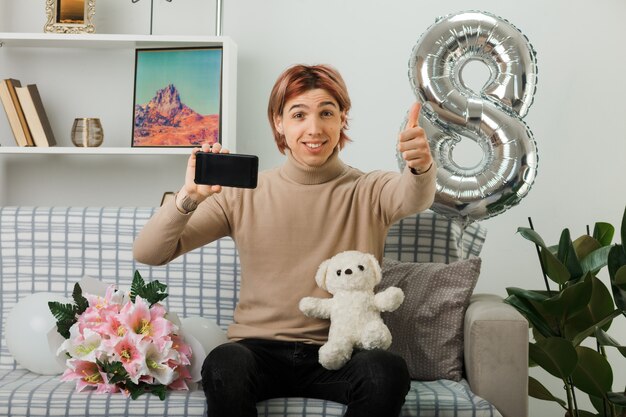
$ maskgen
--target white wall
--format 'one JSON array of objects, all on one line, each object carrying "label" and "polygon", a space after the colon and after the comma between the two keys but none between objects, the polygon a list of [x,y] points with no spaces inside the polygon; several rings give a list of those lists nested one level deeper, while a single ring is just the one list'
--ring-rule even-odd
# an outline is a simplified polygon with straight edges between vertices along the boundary
[{"label": "white wall", "polygon": [[[270,88],[281,70],[294,63],[331,63],[344,74],[353,102],[349,132],[354,141],[343,152],[344,161],[364,170],[384,169],[395,170],[395,138],[404,114],[414,99],[407,76],[408,55],[419,36],[439,16],[468,9],[488,11],[508,19],[526,34],[538,53],[539,82],[535,100],[525,120],[537,140],[540,165],[537,180],[527,197],[517,206],[496,217],[482,222],[490,231],[483,253],[483,272],[477,291],[504,294],[506,286],[541,287],[541,278],[534,248],[515,233],[518,226],[526,226],[529,215],[548,242],[556,243],[562,227],[570,227],[574,235],[584,234],[584,226],[602,220],[618,225],[626,203],[626,143],[624,135],[626,115],[626,85],[622,76],[626,62],[621,29],[626,3],[620,0],[605,0],[597,2],[528,0],[524,2],[486,0],[433,2],[409,0],[382,1],[366,0],[225,0],[224,34],[232,37],[239,47],[237,152],[259,154],[262,169],[281,164],[282,158],[273,145],[265,113]],[[11,178],[0,191],[4,204],[129,205],[151,205],[159,203],[162,191],[177,189],[182,180],[185,157],[138,159],[129,162],[131,157],[93,157],[80,161],[66,157],[39,156],[31,159],[4,156],[0,163],[0,176]],[[212,34],[214,5],[200,0],[154,0],[158,15],[155,33]],[[130,0],[99,0],[96,23],[99,32],[147,33],[149,0],[132,5]],[[42,0],[0,1],[0,31],[40,32],[45,20]],[[531,400],[531,416],[562,415],[560,408],[546,402]],[[540,377],[561,398],[565,398],[561,386],[550,377]],[[626,344],[626,326],[613,326],[612,335]],[[0,117],[0,143],[8,131],[6,120]],[[614,369],[622,367],[625,359],[615,356]],[[618,391],[625,385],[621,376],[613,387]],[[115,131],[112,119],[104,130]],[[57,126],[68,125],[67,120],[55,120]],[[56,135],[67,135],[66,127]]]}]

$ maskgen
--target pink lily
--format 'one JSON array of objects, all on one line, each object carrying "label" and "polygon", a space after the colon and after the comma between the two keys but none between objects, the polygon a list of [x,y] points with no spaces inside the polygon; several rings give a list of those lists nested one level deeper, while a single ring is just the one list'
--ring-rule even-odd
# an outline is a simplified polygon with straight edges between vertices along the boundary
[{"label": "pink lily", "polygon": [[76,391],[81,392],[88,387],[92,387],[96,388],[101,384],[108,384],[106,374],[102,373],[96,363],[82,360],[68,360],[67,362],[69,367],[66,369],[61,378],[62,381],[68,381],[77,380]]},{"label": "pink lily", "polygon": [[131,381],[137,383],[142,374],[144,374],[143,360],[144,356],[140,350],[141,343],[138,337],[131,333],[128,333],[117,340],[116,344],[112,346],[115,360],[120,361],[127,372]]},{"label": "pink lily", "polygon": [[150,308],[148,304],[139,296],[137,296],[134,303],[129,302],[124,305],[120,312],[120,321],[132,332],[139,335],[143,338],[154,339],[161,339],[169,335],[173,329],[173,324],[164,318],[164,310],[161,305],[156,304]]}]

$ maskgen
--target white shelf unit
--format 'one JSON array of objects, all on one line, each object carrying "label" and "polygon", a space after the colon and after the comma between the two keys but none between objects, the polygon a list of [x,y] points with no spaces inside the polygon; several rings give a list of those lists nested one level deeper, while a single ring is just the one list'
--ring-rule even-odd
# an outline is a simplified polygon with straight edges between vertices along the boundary
[{"label": "white shelf unit", "polygon": [[[73,55],[81,49],[97,50],[104,54],[109,50],[129,54],[128,61],[134,61],[135,49],[148,48],[207,47],[221,46],[223,51],[221,96],[221,135],[223,146],[234,152],[236,151],[236,117],[237,45],[227,36],[179,36],[145,35],[95,34],[12,33],[0,33],[0,48],[29,48],[58,49],[61,55],[64,51],[71,51]],[[49,148],[6,146],[0,146],[0,154],[59,154],[72,155],[89,154],[93,155],[106,154],[153,155],[186,154],[190,152],[189,148],[142,148],[130,146],[130,132],[127,140],[107,140],[105,125],[105,141],[102,147],[84,149],[61,145]],[[128,147],[108,146],[109,142],[118,143],[129,143]],[[3,138],[5,144],[14,142],[13,137]],[[73,65],[70,61],[66,65]],[[127,71],[133,71],[132,67]]]},{"label": "white shelf unit", "polygon": [[29,147],[5,146],[0,148],[0,154],[28,155],[28,154],[73,155],[189,155],[191,152],[191,148],[173,147],[162,147],[158,148],[138,147],[75,147],[57,146],[45,148],[46,147]]}]

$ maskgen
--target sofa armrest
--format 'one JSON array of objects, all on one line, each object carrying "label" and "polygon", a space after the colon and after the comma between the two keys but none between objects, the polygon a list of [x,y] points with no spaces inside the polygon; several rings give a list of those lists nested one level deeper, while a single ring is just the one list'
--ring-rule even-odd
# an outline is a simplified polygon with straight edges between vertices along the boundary
[{"label": "sofa armrest", "polygon": [[511,306],[504,303],[500,296],[489,294],[474,294],[471,299],[465,318],[464,327],[464,360],[467,378],[473,392],[493,404],[504,417],[528,417],[528,323],[524,317]]}]

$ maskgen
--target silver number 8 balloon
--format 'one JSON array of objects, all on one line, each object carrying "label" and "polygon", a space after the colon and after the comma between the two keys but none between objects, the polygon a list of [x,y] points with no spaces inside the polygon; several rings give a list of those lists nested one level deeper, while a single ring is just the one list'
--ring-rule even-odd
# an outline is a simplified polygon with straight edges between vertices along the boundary
[{"label": "silver number 8 balloon", "polygon": [[[529,191],[536,176],[538,158],[536,145],[531,132],[522,120],[532,103],[537,81],[536,54],[526,37],[514,26],[505,20],[489,13],[472,11],[453,14],[440,19],[425,32],[413,49],[409,64],[409,78],[419,101],[424,104],[419,123],[425,129],[437,167],[437,191],[432,210],[465,224],[494,216],[517,204]],[[476,92],[467,87],[462,78],[463,67],[470,61],[481,61],[490,69],[490,77],[481,91]],[[482,148],[482,160],[474,167],[461,166],[453,158],[453,150],[462,138],[470,138]]]}]

